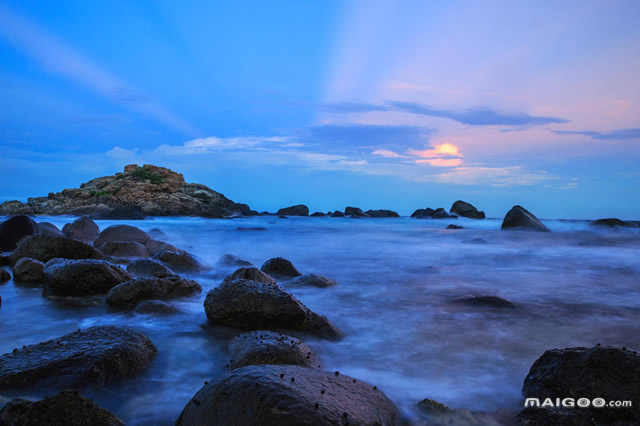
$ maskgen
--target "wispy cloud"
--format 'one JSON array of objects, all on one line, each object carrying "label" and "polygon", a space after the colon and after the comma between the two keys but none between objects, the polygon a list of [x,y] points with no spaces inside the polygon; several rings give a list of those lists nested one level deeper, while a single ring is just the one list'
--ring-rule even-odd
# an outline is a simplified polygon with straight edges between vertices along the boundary
[{"label": "wispy cloud", "polygon": [[429,137],[434,131],[425,127],[398,125],[375,125],[351,123],[343,124],[328,124],[306,128],[298,133],[297,138],[306,144],[321,144],[326,147],[337,149],[363,148],[378,149],[406,149],[426,145]]},{"label": "wispy cloud", "polygon": [[591,131],[568,131],[556,130],[552,132],[559,135],[581,135],[590,137],[594,139],[609,140],[617,140],[640,139],[640,128],[632,128],[628,129],[622,129],[605,132]]}]

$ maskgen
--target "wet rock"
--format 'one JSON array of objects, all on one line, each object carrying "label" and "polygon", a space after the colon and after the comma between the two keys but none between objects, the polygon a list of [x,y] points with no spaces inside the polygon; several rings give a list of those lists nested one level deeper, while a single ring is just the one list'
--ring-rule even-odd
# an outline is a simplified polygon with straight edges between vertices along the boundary
[{"label": "wet rock", "polygon": [[51,223],[47,222],[39,222],[38,225],[38,232],[41,233],[49,235],[58,236],[63,236],[63,234],[58,227]]},{"label": "wet rock", "polygon": [[44,280],[43,270],[44,264],[34,259],[28,258],[22,258],[14,265],[13,270],[15,280],[19,282],[32,283],[42,283]]},{"label": "wet rock", "polygon": [[177,276],[162,278],[146,278],[134,279],[115,286],[109,290],[106,299],[107,303],[112,306],[124,306],[137,304],[138,302],[149,299],[169,299],[199,294],[202,290],[201,286],[195,281],[182,278]]},{"label": "wet rock", "polygon": [[254,267],[243,267],[236,270],[236,271],[224,278],[223,282],[229,282],[233,281],[237,279],[242,279],[259,282],[267,284],[277,285],[275,280],[271,277],[265,273],[258,269]]},{"label": "wet rock", "polygon": [[276,285],[268,284],[246,280],[236,280],[229,282],[224,282],[219,286],[208,293],[204,303],[205,311],[209,320],[217,324],[252,330],[267,329],[275,330],[282,329],[297,330],[311,333],[321,337],[337,339],[342,336],[341,332],[323,316],[318,315],[309,309],[293,296]]},{"label": "wet rock", "polygon": [[41,343],[27,346],[0,356],[0,389],[31,388],[77,389],[89,386],[105,386],[114,382],[129,378],[149,365],[156,356],[157,350],[153,344],[145,335],[133,330],[112,326],[96,326]]},{"label": "wet rock", "polygon": [[196,271],[204,269],[204,267],[195,257],[188,253],[184,252],[167,251],[162,251],[154,255],[154,259],[157,259],[170,266],[174,271]]},{"label": "wet rock", "polygon": [[344,215],[346,216],[357,217],[368,217],[366,213],[363,212],[360,208],[354,207],[346,207],[344,211]]},{"label": "wet rock", "polygon": [[181,253],[183,251],[168,243],[152,239],[146,243],[146,248],[152,256],[154,256],[159,253],[163,251],[168,251]]},{"label": "wet rock", "polygon": [[384,218],[389,218],[400,217],[398,213],[394,211],[388,210],[381,209],[377,210],[368,210],[364,213],[369,217]]},{"label": "wet rock", "polygon": [[2,269],[0,269],[0,283],[3,283],[8,281],[11,280],[11,275],[6,270]]},{"label": "wet rock", "polygon": [[430,208],[425,208],[427,209],[418,209],[413,212],[411,216],[413,218],[430,218],[435,212],[436,211]]},{"label": "wet rock", "polygon": [[163,301],[159,300],[144,300],[138,304],[134,310],[135,313],[140,314],[156,314],[160,315],[173,314],[179,312],[177,308]]},{"label": "wet rock", "polygon": [[326,217],[327,215],[327,214],[320,212],[315,212],[309,216],[314,217]]},{"label": "wet rock", "polygon": [[298,286],[330,287],[337,285],[336,281],[326,277],[320,275],[312,274],[307,274],[294,278],[290,283],[291,285]]},{"label": "wet rock", "polygon": [[[521,411],[516,418],[517,425],[536,426],[597,426],[598,424],[589,410],[585,410],[578,408],[571,408],[567,409],[542,407],[528,407]],[[618,426],[625,426],[623,424]]]},{"label": "wet rock", "polygon": [[15,249],[19,241],[24,237],[35,234],[39,232],[38,225],[34,220],[27,216],[20,215],[18,216],[14,216],[0,224],[0,249],[11,250]]},{"label": "wet rock", "polygon": [[513,303],[503,298],[493,295],[472,295],[458,298],[453,300],[454,303],[467,305],[472,306],[484,307],[499,308],[512,308],[516,306]]},{"label": "wet rock", "polygon": [[132,275],[138,277],[155,277],[160,278],[177,275],[170,268],[152,259],[138,259],[128,264],[126,270]]},{"label": "wet rock", "polygon": [[452,224],[448,224],[450,225],[447,225],[446,229],[464,229],[464,227],[459,225]]},{"label": "wet rock", "polygon": [[240,267],[248,266],[252,266],[252,263],[232,254],[225,254],[219,259],[217,263],[219,266]]},{"label": "wet rock", "polygon": [[45,264],[43,271],[45,287],[51,294],[58,296],[84,296],[107,293],[114,286],[132,279],[131,275],[120,267],[105,261],[99,260],[81,260],[53,259]]},{"label": "wet rock", "polygon": [[297,366],[254,365],[236,369],[207,384],[195,395],[182,412],[175,425],[182,426],[213,424],[221,426],[253,424],[286,426],[311,425],[317,426],[354,425],[371,425],[392,426],[402,424],[399,412],[393,403],[380,391],[368,384],[344,375],[337,376],[330,372]]},{"label": "wet rock", "polygon": [[331,212],[330,217],[345,217],[344,213],[343,213],[339,211],[336,211],[332,213]]},{"label": "wet rock", "polygon": [[313,368],[320,368],[320,363],[318,358],[311,348],[299,339],[278,333],[262,330],[239,334],[230,342],[231,356],[233,358],[229,365],[230,369],[240,368],[249,365],[261,365],[265,364],[276,365],[296,365]]},{"label": "wet rock", "polygon": [[56,395],[34,402],[19,398],[11,401],[0,411],[0,425],[15,426],[45,425],[50,426],[82,426],[86,425],[97,426],[114,426],[125,425],[120,419],[110,412],[99,406],[92,400],[81,395],[77,392],[72,390],[65,390]]},{"label": "wet rock", "polygon": [[297,216],[309,216],[309,208],[305,205],[301,204],[289,207],[279,209],[276,214],[278,215]]},{"label": "wet rock", "polygon": [[35,259],[42,262],[46,262],[54,258],[77,259],[101,259],[105,256],[99,250],[84,243],[70,238],[53,236],[42,234],[36,234],[24,238],[10,256],[10,260],[14,264],[20,259],[26,257]]},{"label": "wet rock", "polygon": [[145,245],[151,239],[150,235],[136,227],[128,225],[113,225],[103,230],[98,236],[94,243],[94,246],[99,247],[108,242],[116,241],[129,242],[136,242]]},{"label": "wet rock", "polygon": [[84,216],[77,219],[71,223],[64,226],[62,231],[64,236],[85,242],[94,242],[100,233],[100,230],[97,224],[89,218]]},{"label": "wet rock", "polygon": [[476,207],[469,203],[459,200],[454,202],[451,208],[450,207],[450,212],[459,216],[475,219],[483,219],[486,217],[484,211],[478,211]]},{"label": "wet rock", "polygon": [[522,392],[525,398],[553,399],[558,398],[602,398],[606,401],[633,401],[633,407],[590,407],[590,413],[598,420],[607,424],[617,421],[640,422],[640,406],[635,402],[640,400],[640,356],[637,352],[617,347],[596,346],[591,348],[579,347],[547,350],[532,366],[523,383]]},{"label": "wet rock", "polygon": [[589,226],[606,227],[637,227],[633,222],[623,221],[619,219],[615,218],[606,218],[604,219],[599,219],[591,222]]},{"label": "wet rock", "polygon": [[144,245],[136,242],[110,241],[103,244],[98,248],[106,255],[121,258],[132,257],[145,258],[151,255]]},{"label": "wet rock", "polygon": [[280,278],[291,278],[296,277],[302,275],[294,266],[290,261],[284,258],[280,257],[276,257],[268,260],[262,265],[261,270],[267,274],[273,277]]},{"label": "wet rock", "polygon": [[501,228],[503,230],[514,229],[547,232],[551,232],[537,217],[527,210],[516,204],[505,216]]}]

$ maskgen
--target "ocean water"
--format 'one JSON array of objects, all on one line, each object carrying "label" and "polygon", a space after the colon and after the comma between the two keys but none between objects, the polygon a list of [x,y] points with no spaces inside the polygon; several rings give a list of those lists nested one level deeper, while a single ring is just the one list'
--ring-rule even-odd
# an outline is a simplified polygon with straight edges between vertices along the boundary
[{"label": "ocean water", "polygon": [[[409,418],[415,418],[414,404],[427,397],[454,407],[482,411],[522,409],[521,385],[531,365],[546,349],[572,346],[617,345],[640,350],[640,233],[638,229],[594,229],[585,221],[545,221],[553,233],[500,232],[500,219],[417,220],[408,218],[376,219],[255,217],[229,220],[192,218],[159,218],[134,222],[96,221],[102,229],[112,224],[130,223],[145,230],[159,228],[167,234],[169,242],[194,254],[212,269],[191,276],[205,288],[200,296],[172,301],[182,312],[172,316],[148,316],[107,308],[103,296],[77,299],[46,299],[40,289],[9,282],[0,285],[0,354],[93,325],[110,324],[136,328],[149,336],[160,351],[152,366],[134,378],[104,389],[89,389],[83,392],[131,425],[173,424],[190,398],[207,382],[224,373],[229,360],[228,341],[239,331],[208,324],[202,305],[207,292],[234,270],[215,265],[222,254],[234,254],[259,266],[270,257],[281,256],[290,259],[301,272],[325,275],[339,282],[334,288],[294,288],[285,281],[279,283],[310,308],[326,316],[347,335],[337,343],[299,334],[320,356],[324,369],[340,372],[368,382],[385,392]],[[490,309],[453,304],[453,298],[476,294],[494,294],[516,303],[516,309]],[[41,217],[38,221],[49,221],[61,227],[73,217]],[[41,398],[46,390],[2,395]],[[463,230],[445,230],[449,222],[465,226]]]}]

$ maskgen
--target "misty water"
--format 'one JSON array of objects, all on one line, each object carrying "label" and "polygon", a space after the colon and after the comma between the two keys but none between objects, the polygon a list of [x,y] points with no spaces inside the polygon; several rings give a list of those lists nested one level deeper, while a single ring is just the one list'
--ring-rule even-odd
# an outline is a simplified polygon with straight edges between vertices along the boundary
[{"label": "misty water", "polygon": [[[172,424],[202,384],[223,374],[230,359],[228,343],[238,330],[208,324],[203,307],[204,295],[234,269],[217,267],[218,258],[229,252],[260,266],[266,259],[280,255],[291,260],[301,272],[321,274],[336,280],[338,285],[331,288],[296,288],[284,281],[278,282],[311,309],[326,316],[346,334],[336,342],[293,333],[307,342],[318,354],[325,369],[340,372],[368,382],[384,391],[406,415],[415,419],[414,405],[423,398],[432,398],[450,406],[478,411],[518,410],[522,407],[521,386],[531,364],[548,348],[605,344],[640,349],[640,233],[638,229],[594,229],[585,221],[545,221],[553,233],[499,232],[500,220],[456,220],[463,230],[444,230],[450,220],[307,218],[258,217],[229,220],[190,218],[159,218],[129,223],[146,230],[158,228],[167,233],[169,242],[194,254],[212,269],[191,276],[205,288],[201,295],[172,302],[182,313],[166,316],[139,315],[107,307],[103,297],[47,299],[40,289],[10,282],[0,285],[0,353],[53,338],[78,329],[98,325],[128,326],[147,334],[160,350],[151,367],[130,380],[101,389],[88,389],[82,392],[130,424]],[[481,308],[451,303],[454,298],[476,294],[495,294],[516,303],[516,309]],[[41,398],[49,392],[42,390],[2,395]],[[73,218],[45,217],[37,219],[61,226]],[[123,221],[97,221],[101,229]]]}]

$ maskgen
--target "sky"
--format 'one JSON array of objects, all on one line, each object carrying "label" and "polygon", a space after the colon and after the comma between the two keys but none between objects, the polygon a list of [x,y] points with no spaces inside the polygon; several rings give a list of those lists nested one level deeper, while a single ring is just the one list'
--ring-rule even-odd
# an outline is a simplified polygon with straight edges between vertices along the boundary
[{"label": "sky", "polygon": [[74,187],[93,178],[120,172],[126,164],[154,164],[182,172],[187,181],[206,184],[237,202],[244,202],[260,212],[303,202],[313,211],[343,210],[347,204],[365,209],[388,208],[406,216],[418,208],[448,207],[459,198],[472,203],[492,217],[501,217],[517,203],[543,218],[591,219],[601,217],[640,219],[640,24],[640,1],[461,1],[431,2],[406,0],[320,1],[84,1],[29,2],[0,0],[0,201],[39,196]]}]

